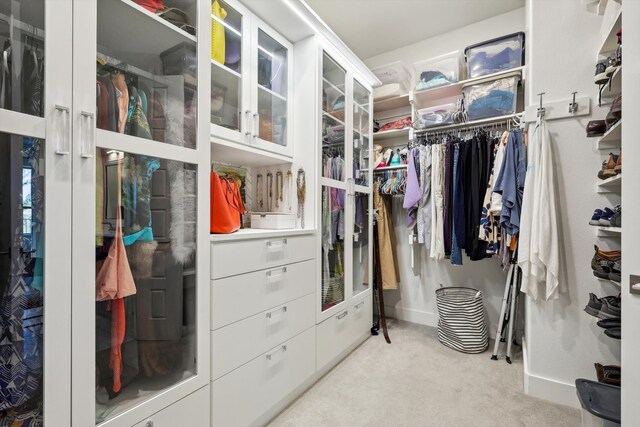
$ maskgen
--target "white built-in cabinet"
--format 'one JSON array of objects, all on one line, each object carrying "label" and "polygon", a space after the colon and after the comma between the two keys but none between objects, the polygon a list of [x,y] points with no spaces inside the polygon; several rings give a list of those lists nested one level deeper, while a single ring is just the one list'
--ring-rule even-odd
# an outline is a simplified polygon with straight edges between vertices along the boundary
[{"label": "white built-in cabinet", "polygon": [[320,217],[319,245],[318,252],[320,271],[319,278],[317,346],[317,364],[319,371],[368,333],[371,326],[372,300],[372,225],[371,216],[373,199],[372,194],[372,106],[371,87],[360,82],[348,65],[339,59],[338,54],[321,45],[317,50],[319,71],[319,121],[321,125],[318,144],[320,177],[318,196],[318,213]]},{"label": "white built-in cabinet", "polygon": [[212,8],[211,103],[211,135],[217,138],[293,158],[292,125],[293,121],[292,86],[291,82],[293,70],[292,44],[238,2],[234,0],[219,0]]},{"label": "white built-in cabinet", "polygon": [[[0,414],[44,422],[44,426],[140,426],[151,427],[261,424],[267,422],[366,337],[371,324],[371,117],[371,78],[353,57],[331,51],[323,37],[336,37],[297,1],[279,4],[256,1],[165,0],[186,23],[170,22],[132,0],[13,0],[0,3],[0,42],[3,56],[0,77],[0,324],[0,384],[12,383],[11,393],[1,390]],[[245,229],[232,235],[210,236],[209,178],[212,161],[249,167],[251,177],[266,169],[306,173],[306,201],[296,229],[283,231]],[[343,193],[342,271],[335,292],[343,296],[328,307],[323,287],[322,192],[335,190]],[[325,90],[343,93],[343,179],[322,178],[322,99]],[[331,87],[322,85],[326,58],[332,58],[343,77]],[[114,281],[101,279],[117,271],[123,272],[113,293],[98,285]],[[281,212],[298,210],[294,184],[290,203],[280,204]],[[114,247],[121,231],[123,246]]]},{"label": "white built-in cabinet", "polygon": [[[165,20],[130,0],[3,1],[0,7],[0,39],[8,72],[3,67],[0,118],[0,258],[3,310],[11,315],[0,322],[3,332],[2,384],[14,384],[3,396],[2,417],[19,416],[33,423],[53,426],[132,425],[175,426],[177,407],[189,410],[191,425],[208,425],[210,413],[199,405],[209,400],[209,277],[208,224],[209,118],[199,112],[209,110],[209,73],[199,73],[197,63],[209,63],[210,11],[207,2],[180,0],[177,4],[192,27],[193,34]],[[96,288],[102,276],[124,271],[113,291]],[[119,258],[111,248],[121,228],[124,236]]]}]

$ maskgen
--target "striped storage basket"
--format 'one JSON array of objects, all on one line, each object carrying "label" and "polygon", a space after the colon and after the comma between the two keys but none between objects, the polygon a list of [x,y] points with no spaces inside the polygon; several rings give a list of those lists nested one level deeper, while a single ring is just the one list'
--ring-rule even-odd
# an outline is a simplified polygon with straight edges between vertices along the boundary
[{"label": "striped storage basket", "polygon": [[482,292],[475,289],[463,287],[445,287],[436,290],[436,301],[439,314],[438,331],[438,338],[441,343],[453,349],[466,353],[481,353],[488,347],[488,332],[482,298]]}]

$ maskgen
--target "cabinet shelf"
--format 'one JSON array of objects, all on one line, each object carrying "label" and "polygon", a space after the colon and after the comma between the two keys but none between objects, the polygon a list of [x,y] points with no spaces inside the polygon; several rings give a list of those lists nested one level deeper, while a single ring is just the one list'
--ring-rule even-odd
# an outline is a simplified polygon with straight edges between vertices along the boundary
[{"label": "cabinet shelf", "polygon": [[608,150],[621,147],[622,127],[622,119],[615,124],[603,135],[598,139],[596,143],[597,149],[602,150]]},{"label": "cabinet shelf", "polygon": [[[160,54],[173,47],[183,43],[187,43],[195,47],[196,37],[191,35],[165,20],[152,13],[130,0],[103,0],[98,3],[98,11],[97,15],[98,21],[98,46],[124,47],[119,59],[142,68],[151,69],[156,66]],[[136,36],[131,36],[133,31]]]},{"label": "cabinet shelf", "polygon": [[323,77],[323,81],[326,85],[337,93],[336,97],[339,96],[343,96],[345,95],[344,91],[334,84],[329,80],[327,78]]},{"label": "cabinet shelf", "polygon": [[400,138],[404,138],[408,140],[411,128],[407,127],[400,129],[393,129],[381,132],[374,133],[373,135],[374,141],[384,141],[392,139]]},{"label": "cabinet shelf", "polygon": [[410,101],[410,96],[408,93],[403,95],[387,98],[374,100],[373,108],[374,114],[377,114],[399,109],[403,108],[410,109],[411,106]]},{"label": "cabinet shelf", "polygon": [[596,184],[596,193],[619,193],[621,188],[622,177],[621,173],[615,176],[602,181]]},{"label": "cabinet shelf", "polygon": [[330,113],[323,110],[322,112],[323,116],[325,116],[331,120],[335,121],[336,123],[344,126],[345,125],[344,121],[338,119]]},{"label": "cabinet shelf", "polygon": [[[212,156],[212,161],[217,161],[240,167],[264,167],[292,163],[292,158],[260,149],[251,145],[228,141],[223,139],[219,139],[213,136],[211,140]],[[212,136],[216,132],[212,124]]]},{"label": "cabinet shelf", "polygon": [[259,84],[258,83],[258,88],[264,92],[273,96],[283,101],[284,102],[288,101],[287,100],[286,98],[270,89],[267,88]]},{"label": "cabinet shelf", "polygon": [[235,71],[221,63],[212,59],[211,60],[211,64],[224,71],[239,79],[242,77],[241,74],[236,71]]},{"label": "cabinet shelf", "polygon": [[413,91],[410,95],[410,100],[418,110],[431,106],[437,105],[446,99],[461,96],[463,86],[472,84],[478,82],[496,80],[516,72],[520,74],[521,80],[524,80],[524,74],[525,66],[515,68],[479,77],[460,81],[455,83],[421,91]]}]

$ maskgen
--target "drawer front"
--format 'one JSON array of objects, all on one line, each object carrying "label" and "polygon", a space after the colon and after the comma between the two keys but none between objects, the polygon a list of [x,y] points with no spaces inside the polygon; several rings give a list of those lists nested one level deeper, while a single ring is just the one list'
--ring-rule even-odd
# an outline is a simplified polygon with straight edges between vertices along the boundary
[{"label": "drawer front", "polygon": [[317,327],[317,369],[319,370],[341,353],[349,347],[353,340],[353,329],[352,325],[353,313],[353,307],[350,303],[346,309],[341,311],[322,322]]},{"label": "drawer front", "polygon": [[212,360],[211,359],[212,381],[241,366],[268,350],[298,334],[314,325],[315,321],[315,314],[314,310],[315,294],[311,294],[260,313],[230,325],[211,332]]},{"label": "drawer front", "polygon": [[315,292],[316,260],[310,260],[279,267],[211,281],[211,325],[212,331],[271,308]]},{"label": "drawer front", "polygon": [[373,311],[372,296],[370,295],[366,297],[352,302],[351,304],[353,314],[353,318],[351,319],[351,323],[352,343],[366,333],[370,333],[373,321]]},{"label": "drawer front", "polygon": [[211,279],[216,279],[284,265],[315,258],[316,250],[315,244],[316,240],[315,235],[304,235],[267,239],[257,239],[240,241],[218,242],[212,243],[211,254]]},{"label": "drawer front", "polygon": [[193,393],[137,424],[133,427],[162,427],[189,426],[210,426],[210,413],[209,409],[210,393],[210,385],[207,386]]},{"label": "drawer front", "polygon": [[312,327],[283,344],[271,349],[245,365],[212,383],[212,427],[242,427],[250,425],[315,373],[315,328]]}]

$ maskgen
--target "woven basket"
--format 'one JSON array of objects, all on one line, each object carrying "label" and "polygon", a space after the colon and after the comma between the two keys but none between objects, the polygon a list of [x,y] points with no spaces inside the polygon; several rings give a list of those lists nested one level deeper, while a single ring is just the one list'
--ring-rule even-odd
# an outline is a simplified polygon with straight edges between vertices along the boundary
[{"label": "woven basket", "polygon": [[464,353],[482,353],[488,346],[488,331],[482,297],[482,292],[475,289],[463,287],[446,287],[436,290],[436,301],[439,314],[438,329],[438,338],[441,343],[451,348]]}]

